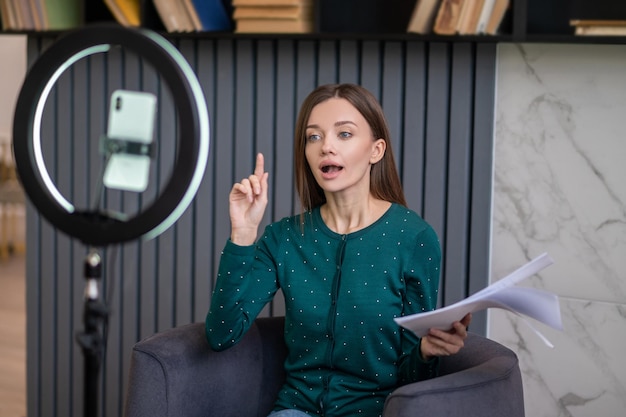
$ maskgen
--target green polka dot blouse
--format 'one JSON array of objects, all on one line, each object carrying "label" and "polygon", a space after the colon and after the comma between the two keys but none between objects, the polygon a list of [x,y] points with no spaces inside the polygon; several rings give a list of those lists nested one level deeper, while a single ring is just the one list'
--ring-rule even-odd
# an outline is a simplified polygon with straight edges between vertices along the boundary
[{"label": "green polka dot blouse", "polygon": [[268,226],[255,246],[237,246],[228,240],[222,253],[216,285],[206,323],[207,339],[214,350],[223,350],[237,343],[263,308],[281,288],[285,299],[285,340],[289,352],[285,364],[287,379],[276,402],[276,409],[295,408],[313,415],[380,417],[386,397],[396,386],[436,376],[438,361],[423,362],[419,352],[419,339],[412,333],[401,328],[392,320],[396,317],[431,310],[436,307],[441,257],[441,251],[436,233],[418,214],[400,205],[393,204],[378,221],[366,228],[347,235],[334,234],[323,222],[318,207],[307,214],[303,226],[298,216],[289,217]]}]

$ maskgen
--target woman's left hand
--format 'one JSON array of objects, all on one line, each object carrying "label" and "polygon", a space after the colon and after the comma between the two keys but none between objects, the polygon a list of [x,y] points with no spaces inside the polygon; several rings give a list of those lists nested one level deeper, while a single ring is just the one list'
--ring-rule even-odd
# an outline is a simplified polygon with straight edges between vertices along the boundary
[{"label": "woman's left hand", "polygon": [[471,313],[469,313],[459,321],[454,322],[451,329],[447,331],[436,329],[430,329],[428,334],[422,337],[420,348],[422,357],[425,361],[437,356],[448,356],[458,353],[464,345],[464,341],[467,336],[467,329],[471,321]]}]

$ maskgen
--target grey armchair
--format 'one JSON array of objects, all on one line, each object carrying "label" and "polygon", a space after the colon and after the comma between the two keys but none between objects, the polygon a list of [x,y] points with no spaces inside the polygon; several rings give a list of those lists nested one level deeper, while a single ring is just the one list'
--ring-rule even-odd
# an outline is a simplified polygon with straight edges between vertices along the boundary
[{"label": "grey armchair", "polygon": [[[284,378],[283,361],[286,355],[286,348],[283,341],[284,318],[258,318],[241,342],[232,348],[220,353],[213,352],[206,343],[203,323],[188,324],[162,332],[137,343],[133,348],[125,408],[125,417],[267,417]],[[523,389],[517,357],[514,352],[492,340],[470,333],[463,348],[459,354],[441,359],[440,376],[430,380],[406,385],[398,388],[387,397],[383,417],[434,416],[493,416],[524,417]]]}]

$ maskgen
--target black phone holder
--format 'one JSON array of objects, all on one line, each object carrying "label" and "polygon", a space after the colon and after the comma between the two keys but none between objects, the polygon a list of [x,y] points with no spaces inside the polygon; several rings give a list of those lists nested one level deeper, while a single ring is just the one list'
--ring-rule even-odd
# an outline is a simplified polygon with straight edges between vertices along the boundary
[{"label": "black phone holder", "polygon": [[111,138],[106,135],[102,135],[100,139],[100,153],[107,156],[115,154],[126,154],[142,156],[148,156],[153,159],[157,153],[157,149],[156,142],[147,143],[131,140],[120,138]]}]

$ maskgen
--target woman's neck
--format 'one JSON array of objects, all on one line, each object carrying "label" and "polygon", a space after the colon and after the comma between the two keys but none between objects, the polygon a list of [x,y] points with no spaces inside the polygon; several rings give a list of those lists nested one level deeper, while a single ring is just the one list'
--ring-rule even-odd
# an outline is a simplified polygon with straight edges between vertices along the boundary
[{"label": "woman's neck", "polygon": [[365,201],[359,201],[339,200],[332,198],[327,198],[327,203],[320,207],[320,212],[322,219],[328,228],[339,234],[347,234],[352,233],[367,227],[377,221],[390,207],[391,203],[387,201],[377,199],[370,195]]}]

